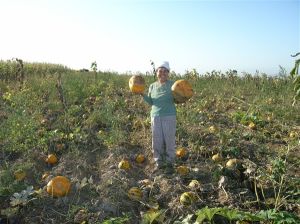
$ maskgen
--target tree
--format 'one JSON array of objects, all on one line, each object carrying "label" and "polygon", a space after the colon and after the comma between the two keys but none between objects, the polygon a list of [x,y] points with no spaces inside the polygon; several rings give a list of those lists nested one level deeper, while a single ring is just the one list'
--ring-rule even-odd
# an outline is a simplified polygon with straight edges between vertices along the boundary
[{"label": "tree", "polygon": [[95,60],[93,63],[92,61],[91,68],[96,74],[97,70],[97,63]]}]

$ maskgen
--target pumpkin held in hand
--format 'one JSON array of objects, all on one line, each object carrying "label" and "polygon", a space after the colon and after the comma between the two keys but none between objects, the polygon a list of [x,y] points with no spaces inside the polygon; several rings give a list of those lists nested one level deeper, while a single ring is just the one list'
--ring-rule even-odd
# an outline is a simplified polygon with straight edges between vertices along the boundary
[{"label": "pumpkin held in hand", "polygon": [[68,178],[67,178],[63,176],[56,176],[48,182],[47,187],[47,191],[51,196],[58,197],[62,197],[68,194],[70,190],[71,184]]},{"label": "pumpkin held in hand", "polygon": [[188,81],[181,79],[183,80],[178,80],[173,84],[171,88],[175,103],[183,103],[185,102],[193,96],[193,90],[191,85]]},{"label": "pumpkin held in hand", "polygon": [[143,77],[144,76],[139,75],[136,75],[132,76],[129,80],[129,87],[131,91],[132,92],[138,94],[142,94],[144,92],[145,88],[145,81]]}]

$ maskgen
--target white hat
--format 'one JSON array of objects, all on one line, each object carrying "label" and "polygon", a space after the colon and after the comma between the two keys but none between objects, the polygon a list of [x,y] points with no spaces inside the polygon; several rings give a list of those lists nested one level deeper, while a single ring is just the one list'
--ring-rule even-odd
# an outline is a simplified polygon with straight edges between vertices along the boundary
[{"label": "white hat", "polygon": [[169,71],[170,71],[169,62],[168,61],[165,61],[161,62],[159,65],[158,63],[157,69],[159,68],[163,68],[162,67],[168,70]]}]

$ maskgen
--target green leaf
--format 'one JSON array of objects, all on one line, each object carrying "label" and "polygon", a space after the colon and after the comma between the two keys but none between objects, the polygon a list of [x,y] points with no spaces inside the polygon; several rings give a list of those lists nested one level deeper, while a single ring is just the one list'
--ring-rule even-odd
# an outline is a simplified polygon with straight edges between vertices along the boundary
[{"label": "green leaf", "polygon": [[223,209],[221,208],[208,208],[206,205],[206,207],[202,209],[197,211],[196,214],[197,215],[196,224],[200,224],[201,223],[206,219],[210,221],[212,220],[213,216],[221,210]]},{"label": "green leaf", "polygon": [[165,218],[165,210],[161,210],[157,211],[150,211],[145,213],[142,217],[142,219],[141,224],[152,224],[155,220],[158,223],[163,223]]},{"label": "green leaf", "polygon": [[223,209],[218,212],[218,214],[230,220],[242,220],[241,217],[242,217],[239,211],[234,209],[223,208]]},{"label": "green leaf", "polygon": [[294,78],[293,83],[294,84],[298,83],[299,81],[300,83],[300,76],[298,76]]}]

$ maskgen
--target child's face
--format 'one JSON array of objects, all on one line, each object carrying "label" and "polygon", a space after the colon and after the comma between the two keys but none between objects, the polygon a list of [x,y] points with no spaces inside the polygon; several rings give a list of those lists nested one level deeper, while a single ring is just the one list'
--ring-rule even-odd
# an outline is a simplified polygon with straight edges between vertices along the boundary
[{"label": "child's face", "polygon": [[167,81],[168,80],[168,76],[169,72],[168,70],[162,67],[163,68],[158,68],[157,71],[157,77],[160,83],[163,83]]}]

